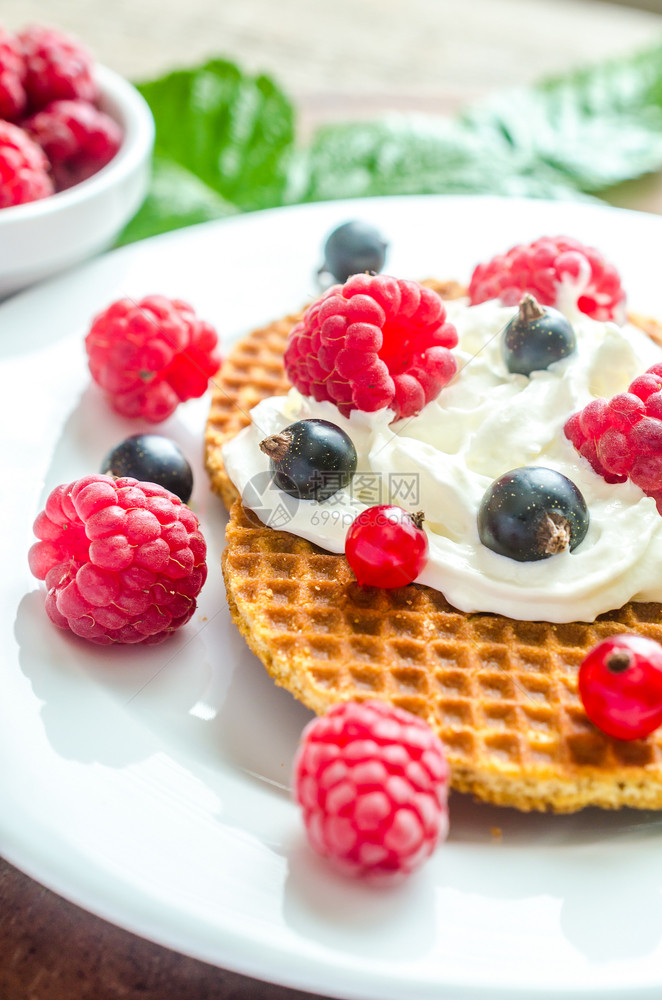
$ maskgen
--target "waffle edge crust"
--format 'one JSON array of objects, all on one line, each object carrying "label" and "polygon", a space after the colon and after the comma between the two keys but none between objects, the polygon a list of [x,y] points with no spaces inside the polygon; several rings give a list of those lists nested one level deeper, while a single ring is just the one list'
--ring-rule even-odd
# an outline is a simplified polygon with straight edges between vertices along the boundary
[{"label": "waffle edge crust", "polygon": [[[577,692],[577,672],[582,659],[595,643],[618,632],[634,632],[662,642],[662,605],[637,603],[601,616],[594,622],[558,624],[514,620],[488,613],[463,614],[448,604],[441,593],[417,584],[390,591],[359,588],[344,556],[329,553],[290,533],[266,527],[242,506],[222,464],[221,447],[250,422],[250,409],[263,398],[288,392],[282,357],[288,333],[298,316],[290,316],[251,333],[235,346],[216,379],[206,432],[205,453],[211,485],[231,511],[222,563],[230,611],[237,626],[275,681],[318,714],[340,700],[381,698],[423,717],[443,740],[451,770],[451,786],[483,801],[525,810],[572,812],[584,807],[662,809],[662,729],[643,740],[623,742],[607,737],[588,721]],[[447,297],[461,293],[460,287],[429,282]],[[640,325],[655,337],[660,328],[641,319]]]}]

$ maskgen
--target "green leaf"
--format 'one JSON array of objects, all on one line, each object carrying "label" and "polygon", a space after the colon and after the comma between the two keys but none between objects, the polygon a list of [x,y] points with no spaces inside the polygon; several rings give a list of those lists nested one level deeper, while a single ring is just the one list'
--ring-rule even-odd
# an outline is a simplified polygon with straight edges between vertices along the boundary
[{"label": "green leaf", "polygon": [[290,102],[271,80],[263,76],[248,76],[232,63],[221,60],[212,60],[197,69],[176,71],[158,80],[138,85],[139,89],[151,107],[156,123],[155,152],[162,162],[169,162],[185,169],[230,203],[243,210],[257,209],[281,204],[288,181],[289,164],[294,142],[294,114]]},{"label": "green leaf", "polygon": [[527,195],[534,197],[572,197],[576,192],[564,176],[549,166],[533,174],[526,160],[513,151],[500,135],[481,132],[459,122],[414,115],[394,115],[372,122],[325,126],[317,132],[307,156],[304,186],[298,193],[299,200],[308,201],[390,194],[455,193],[486,193]]},{"label": "green leaf", "polygon": [[153,110],[157,127],[154,182],[146,204],[121,237],[123,243],[230,213],[298,202],[377,195],[433,193],[484,193],[552,198],[583,198],[662,167],[662,44],[645,51],[594,66],[527,88],[497,94],[455,119],[395,115],[364,123],[337,124],[319,128],[307,150],[294,149],[294,110],[285,95],[267,77],[247,75],[231,62],[215,59],[196,69],[178,71],[139,87]]},{"label": "green leaf", "polygon": [[469,192],[553,198],[580,197],[580,192],[596,192],[662,167],[662,45],[638,54],[591,67],[529,87],[500,93],[479,104],[454,121],[419,117],[391,117],[375,122],[330,126],[318,130],[308,155],[308,181],[300,199],[311,200],[379,194]]},{"label": "green leaf", "polygon": [[662,167],[662,47],[658,46],[632,56],[600,64],[559,78],[551,79],[531,88],[505,91],[480,103],[462,116],[463,124],[487,143],[497,142],[510,151],[519,163],[519,169],[531,172],[549,168],[565,179],[566,183],[584,191],[598,191]]},{"label": "green leaf", "polygon": [[188,170],[170,161],[155,157],[150,191],[142,207],[120,235],[116,245],[120,246],[155,235],[198,223],[226,217],[239,211]]}]

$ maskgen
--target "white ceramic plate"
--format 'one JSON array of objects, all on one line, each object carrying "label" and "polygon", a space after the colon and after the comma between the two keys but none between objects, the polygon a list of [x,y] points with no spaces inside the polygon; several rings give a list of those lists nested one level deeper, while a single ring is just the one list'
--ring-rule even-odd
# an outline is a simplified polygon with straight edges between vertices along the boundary
[{"label": "white ceramic plate", "polygon": [[416,877],[395,892],[372,891],[334,876],[308,852],[287,786],[293,751],[310,713],[273,685],[230,622],[219,567],[225,518],[221,503],[209,493],[200,460],[207,400],[190,402],[163,426],[194,461],[197,478],[193,501],[208,539],[210,574],[195,618],[167,646],[99,649],[57,631],[45,618],[42,592],[26,568],[32,521],[51,487],[97,469],[106,450],[139,427],[112,415],[87,377],[82,337],[92,316],[116,297],[160,292],[186,298],[219,329],[225,345],[255,325],[298,307],[314,290],[313,276],[325,235],[339,222],[358,217],[376,222],[391,242],[388,273],[412,277],[439,275],[466,280],[476,260],[546,233],[568,233],[599,247],[619,265],[635,306],[662,315],[661,275],[662,219],[594,206],[477,198],[409,198],[326,204],[255,214],[162,237],[120,250],[0,306],[0,434],[3,458],[2,682],[0,692],[0,849],[10,862],[85,908],[155,941],[233,970],[336,997],[381,1000],[444,998],[658,997],[662,988],[662,822],[655,813],[587,811],[573,817],[527,816],[452,796],[451,839]]}]

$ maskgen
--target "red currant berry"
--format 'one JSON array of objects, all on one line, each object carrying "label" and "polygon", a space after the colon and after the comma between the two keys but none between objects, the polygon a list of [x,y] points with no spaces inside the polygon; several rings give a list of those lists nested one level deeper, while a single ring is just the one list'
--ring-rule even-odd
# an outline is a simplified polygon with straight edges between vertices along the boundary
[{"label": "red currant berry", "polygon": [[364,510],[351,524],[345,541],[345,554],[360,586],[374,586],[386,589],[401,587],[411,583],[420,573],[425,563],[428,549],[427,537],[421,526],[422,514],[412,515],[398,506],[378,505]]},{"label": "red currant berry", "polygon": [[621,740],[633,740],[645,737],[662,724],[662,645],[650,639],[632,634],[620,634],[599,643],[591,650],[582,662],[579,673],[579,693],[589,719],[608,735]]}]

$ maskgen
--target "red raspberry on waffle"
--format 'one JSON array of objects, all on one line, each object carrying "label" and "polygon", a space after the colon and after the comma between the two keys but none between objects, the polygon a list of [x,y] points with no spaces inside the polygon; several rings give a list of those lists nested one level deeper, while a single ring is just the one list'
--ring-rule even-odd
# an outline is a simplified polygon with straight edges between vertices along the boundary
[{"label": "red raspberry on waffle", "polygon": [[619,393],[608,400],[596,398],[568,420],[565,426],[565,434],[580,454],[588,460],[595,471],[610,483],[623,482],[629,479],[657,502],[658,509],[662,514],[662,364],[658,363],[633,380],[627,393]]},{"label": "red raspberry on waffle", "polygon": [[524,293],[532,293],[541,305],[562,307],[564,298],[570,298],[582,312],[596,320],[624,322],[625,295],[618,272],[597,249],[565,236],[541,237],[529,245],[519,244],[475,268],[469,286],[469,298],[474,305],[490,299],[498,299],[506,305],[517,305]]},{"label": "red raspberry on waffle", "polygon": [[414,415],[438,395],[458,369],[450,349],[457,344],[457,331],[447,320],[444,303],[435,292],[415,282],[380,275],[356,274],[344,284],[333,286],[307,310],[302,320],[291,331],[285,353],[285,370],[290,381],[302,394],[333,402],[346,417],[354,409],[373,411],[386,407],[393,410],[397,419]]}]

